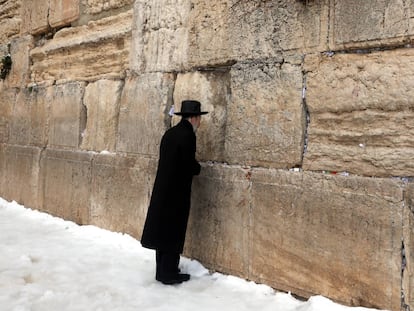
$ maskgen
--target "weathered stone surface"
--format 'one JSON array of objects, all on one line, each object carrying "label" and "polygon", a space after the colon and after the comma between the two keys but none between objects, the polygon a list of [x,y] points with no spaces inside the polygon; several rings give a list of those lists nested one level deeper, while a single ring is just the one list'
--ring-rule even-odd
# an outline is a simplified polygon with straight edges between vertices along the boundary
[{"label": "weathered stone surface", "polygon": [[80,14],[79,8],[80,0],[50,0],[49,7],[50,5],[49,14],[49,23],[51,27],[58,27],[66,25],[78,19]]},{"label": "weathered stone surface", "polygon": [[[45,147],[48,140],[48,123],[49,107],[51,99],[51,88],[29,88],[27,89],[22,89],[17,96],[11,114],[9,121],[10,123],[9,142],[12,144],[25,145],[33,145],[41,147]],[[8,94],[13,94],[10,90]]]},{"label": "weathered stone surface", "polygon": [[91,153],[46,149],[41,161],[41,189],[42,209],[50,214],[70,220],[80,224],[89,224],[89,215],[91,184],[92,158]]},{"label": "weathered stone surface", "polygon": [[85,83],[79,82],[73,82],[53,87],[53,92],[51,101],[49,135],[49,145],[53,147],[64,148],[78,148],[80,143],[81,135],[84,130],[86,122],[86,110],[82,103],[85,90]]},{"label": "weathered stone surface", "polygon": [[39,209],[42,207],[39,203],[38,195],[39,161],[40,161],[41,149],[36,147],[16,146],[0,144],[1,151],[0,152],[0,164],[1,172],[0,177],[1,193],[1,197],[9,201],[15,201],[29,208]]},{"label": "weathered stone surface", "polygon": [[135,77],[129,77],[126,81],[124,89],[122,94],[119,121],[119,126],[117,147],[117,151],[147,155],[157,156],[159,152],[159,144],[162,136],[166,129],[170,126],[171,118],[168,114],[169,110],[172,105],[172,95],[174,88],[174,74],[153,73]]},{"label": "weathered stone surface", "polygon": [[[403,299],[404,303],[410,307],[410,309],[414,309],[414,185],[411,181],[408,185],[406,192],[406,203],[404,211],[404,239],[403,239],[405,254],[405,266],[403,272],[403,292],[404,296]],[[404,266],[404,260],[403,263]]]},{"label": "weathered stone surface", "polygon": [[33,45],[33,37],[29,35],[18,38],[12,40],[10,48],[10,52],[12,61],[12,66],[10,71],[5,81],[8,87],[24,87],[28,83],[30,76],[30,65],[29,52]]},{"label": "weathered stone surface", "polygon": [[373,179],[357,177],[347,177],[310,173],[298,173],[257,169],[252,172],[252,213],[250,241],[250,279],[267,283],[279,289],[291,291],[302,296],[318,294],[324,295],[347,304],[368,306],[391,310],[399,310],[401,301],[401,251],[403,199],[402,185],[397,182],[387,179]]},{"label": "weathered stone surface", "polygon": [[125,76],[125,71],[128,67],[131,31],[132,11],[102,19],[98,21],[89,22],[88,25],[63,29],[56,34],[53,39],[41,46],[32,49],[30,55],[33,61],[31,78],[34,82],[38,82],[48,80],[96,80],[104,78],[121,78]]},{"label": "weathered stone surface", "polygon": [[407,14],[408,11],[414,9],[414,3],[410,6],[409,2],[400,0],[377,0],[368,2],[366,1],[350,0],[352,1],[334,1],[332,13],[330,40],[331,49],[336,49],[353,48],[357,47],[362,48],[367,47],[402,44],[408,40],[407,34],[414,35],[414,31],[409,31],[412,14]]},{"label": "weathered stone surface", "polygon": [[249,252],[248,247],[249,238],[250,192],[249,172],[244,169],[219,165],[217,166],[203,166],[201,174],[193,179],[192,205],[188,227],[185,250],[186,255],[200,260],[207,266],[223,272],[247,277]]},{"label": "weathered stone surface", "polygon": [[41,0],[25,0],[23,5],[21,7],[21,19],[22,17],[21,33],[26,34],[39,34],[43,32],[46,32],[49,26],[48,22],[49,6],[49,1]]},{"label": "weathered stone surface", "polygon": [[121,92],[123,87],[123,81],[100,80],[90,84],[86,88],[83,103],[86,107],[87,114],[86,129],[82,134],[83,138],[81,148],[88,150],[101,151],[105,150],[110,151],[114,151],[115,149],[119,112]]},{"label": "weathered stone surface", "polygon": [[231,163],[283,168],[293,167],[301,163],[304,140],[305,114],[302,102],[302,81],[301,66],[268,61],[263,63],[243,63],[233,66],[231,70],[231,99],[227,108],[228,114],[226,128],[226,162]]},{"label": "weathered stone surface", "polygon": [[376,176],[414,176],[414,122],[413,100],[414,96],[414,81],[411,77],[414,69],[414,49],[402,49],[399,50],[366,54],[339,54],[332,57],[318,57],[307,59],[307,93],[306,100],[310,114],[310,122],[308,132],[308,148],[304,158],[304,168],[310,170],[346,171],[361,175]]},{"label": "weathered stone surface", "polygon": [[8,0],[6,1],[1,1],[0,6],[0,43],[8,43],[9,39],[14,37],[19,34],[21,22],[20,13],[21,0]]},{"label": "weathered stone surface", "polygon": [[[230,96],[230,75],[228,71],[191,72],[193,73],[178,74],[174,90],[174,95],[175,111],[180,111],[181,107],[181,102],[186,99],[192,99],[199,100],[202,104],[202,110],[210,113],[203,116],[201,125],[197,133],[197,158],[200,160],[206,160],[223,162],[225,159],[224,152],[225,134],[227,115],[227,107]],[[175,115],[175,124],[182,118]]]},{"label": "weathered stone surface", "polygon": [[82,0],[86,8],[86,12],[89,14],[96,14],[101,13],[105,11],[116,9],[132,4],[135,1],[131,0]]},{"label": "weathered stone surface", "polygon": [[121,157],[109,154],[100,154],[95,157],[93,164],[93,177],[92,186],[90,219],[92,224],[114,231],[127,233],[139,239],[143,228],[154,176],[155,176],[156,161],[145,158],[127,157]]},{"label": "weathered stone surface", "polygon": [[11,126],[10,122],[12,113],[16,98],[17,93],[17,89],[12,89],[6,88],[0,83],[0,143],[7,143],[9,138],[10,126]]},{"label": "weathered stone surface", "polygon": [[132,35],[133,39],[131,57],[131,69],[137,72],[174,71],[183,68],[187,61],[189,33],[188,24],[188,16],[191,9],[191,0],[156,0],[151,1],[141,0],[136,0],[134,6],[134,17]]}]

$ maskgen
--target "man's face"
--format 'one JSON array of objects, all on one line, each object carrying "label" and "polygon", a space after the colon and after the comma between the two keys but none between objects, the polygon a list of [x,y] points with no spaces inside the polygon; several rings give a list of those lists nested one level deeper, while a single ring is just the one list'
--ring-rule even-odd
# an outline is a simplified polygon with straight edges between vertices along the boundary
[{"label": "man's face", "polygon": [[190,121],[193,126],[193,127],[195,131],[199,128],[201,121],[201,115],[199,116],[195,116],[191,117]]}]

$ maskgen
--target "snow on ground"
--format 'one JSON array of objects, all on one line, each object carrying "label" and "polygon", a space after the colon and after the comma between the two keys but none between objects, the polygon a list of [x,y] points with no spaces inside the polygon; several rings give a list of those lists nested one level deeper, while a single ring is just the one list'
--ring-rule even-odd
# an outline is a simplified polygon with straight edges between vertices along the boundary
[{"label": "snow on ground", "polygon": [[237,278],[216,273],[211,274],[197,261],[182,258],[180,269],[192,275],[190,281],[179,285],[166,286],[154,280],[155,267],[153,251],[142,248],[138,241],[129,236],[104,230],[91,226],[83,226],[28,209],[14,202],[10,203],[0,198],[0,311],[127,311],[131,310],[148,311],[193,311],[214,310],[307,311],[354,311],[373,310],[364,308],[351,308],[336,304],[330,300],[321,296],[315,296],[306,301],[299,301],[289,294],[277,292],[265,285],[260,285]]}]

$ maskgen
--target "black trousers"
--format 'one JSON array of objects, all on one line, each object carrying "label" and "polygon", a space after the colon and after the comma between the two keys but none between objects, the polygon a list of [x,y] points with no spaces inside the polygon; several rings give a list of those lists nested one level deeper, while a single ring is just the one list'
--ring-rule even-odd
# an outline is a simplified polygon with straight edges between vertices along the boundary
[{"label": "black trousers", "polygon": [[178,253],[173,253],[156,250],[156,277],[157,279],[161,279],[170,278],[175,276],[179,273],[178,264],[179,266],[180,254]]}]

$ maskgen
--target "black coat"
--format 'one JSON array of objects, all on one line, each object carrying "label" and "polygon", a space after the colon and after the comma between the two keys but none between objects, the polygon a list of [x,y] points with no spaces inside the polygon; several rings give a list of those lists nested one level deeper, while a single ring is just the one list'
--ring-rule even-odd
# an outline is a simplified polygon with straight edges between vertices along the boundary
[{"label": "black coat", "polygon": [[184,244],[190,207],[191,189],[193,175],[198,175],[200,172],[200,164],[195,160],[196,144],[196,138],[191,123],[183,118],[180,123],[166,131],[161,141],[159,159],[157,173],[149,206],[142,236],[141,242],[144,247],[169,252],[182,253]]}]

